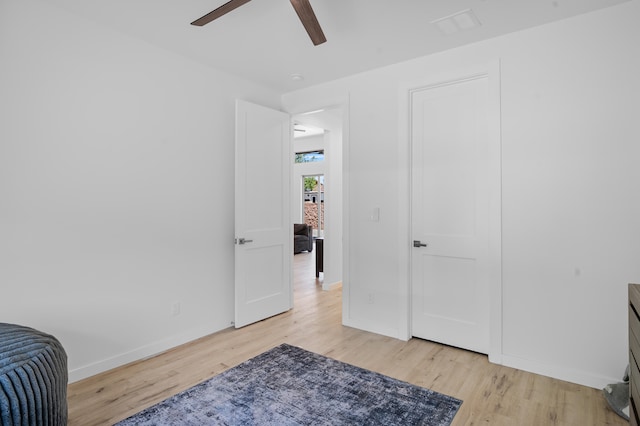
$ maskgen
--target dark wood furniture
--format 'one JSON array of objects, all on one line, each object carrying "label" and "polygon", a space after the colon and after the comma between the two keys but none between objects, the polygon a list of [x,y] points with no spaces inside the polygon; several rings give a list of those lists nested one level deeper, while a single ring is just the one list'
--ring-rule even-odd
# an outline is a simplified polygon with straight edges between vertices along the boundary
[{"label": "dark wood furniture", "polygon": [[319,277],[319,273],[324,271],[323,270],[323,238],[317,238],[315,239],[316,249],[316,264],[315,273],[316,277]]},{"label": "dark wood furniture", "polygon": [[640,301],[640,284],[629,284],[629,347],[630,381],[629,386],[630,400],[629,409],[630,425],[637,426],[640,424],[640,415],[638,411],[640,400]]}]

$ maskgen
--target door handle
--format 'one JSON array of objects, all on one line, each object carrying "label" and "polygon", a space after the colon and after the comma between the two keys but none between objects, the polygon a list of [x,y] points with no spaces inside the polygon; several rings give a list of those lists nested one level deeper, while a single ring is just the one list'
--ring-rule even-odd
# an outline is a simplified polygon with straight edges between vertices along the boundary
[{"label": "door handle", "polygon": [[420,243],[422,242],[418,240],[414,240],[413,243],[413,247],[427,247],[428,244],[424,243]]},{"label": "door handle", "polygon": [[236,241],[238,245],[243,245],[247,243],[253,242],[253,240],[242,238],[237,238]]}]

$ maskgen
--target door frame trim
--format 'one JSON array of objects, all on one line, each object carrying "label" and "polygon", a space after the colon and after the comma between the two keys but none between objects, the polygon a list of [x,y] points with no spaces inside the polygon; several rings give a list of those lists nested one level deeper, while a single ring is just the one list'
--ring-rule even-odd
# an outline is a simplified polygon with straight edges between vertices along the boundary
[{"label": "door frame trim", "polygon": [[[342,113],[341,119],[342,123],[342,135],[341,150],[333,154],[341,156],[341,178],[339,182],[330,183],[326,190],[331,190],[340,184],[342,195],[341,200],[340,223],[337,227],[329,223],[333,230],[329,229],[324,235],[331,237],[331,240],[325,240],[325,257],[324,261],[326,276],[338,276],[339,280],[332,282],[327,281],[322,284],[323,290],[331,290],[342,285],[342,321],[343,325],[349,325],[350,311],[349,282],[349,268],[350,230],[348,222],[349,214],[349,177],[347,170],[349,162],[350,110],[350,93],[340,91],[336,93],[329,93],[325,96],[290,105],[284,104],[284,110],[293,116],[319,110],[334,109],[340,109]],[[341,265],[335,266],[327,256],[328,252],[341,252]],[[331,170],[325,170],[325,177],[330,174]],[[331,215],[329,220],[333,221],[338,220]],[[333,197],[339,192],[333,190]],[[341,245],[338,251],[336,245]],[[294,150],[292,145],[292,159]],[[328,210],[328,204],[324,208]],[[325,200],[328,203],[332,200]]]},{"label": "door frame trim", "polygon": [[401,247],[399,261],[400,299],[399,337],[408,341],[412,336],[411,326],[412,322],[411,301],[412,288],[411,275],[412,262],[411,257],[412,224],[411,210],[412,176],[411,151],[411,99],[414,92],[439,86],[452,84],[479,77],[487,77],[489,88],[487,119],[489,124],[489,167],[491,174],[489,178],[490,185],[489,194],[489,234],[494,237],[489,240],[490,274],[489,362],[501,364],[503,351],[502,343],[503,327],[502,290],[502,178],[500,61],[498,59],[491,62],[443,72],[400,84],[399,94],[398,120],[399,126],[398,160],[399,180],[398,190],[399,222],[398,246]]}]

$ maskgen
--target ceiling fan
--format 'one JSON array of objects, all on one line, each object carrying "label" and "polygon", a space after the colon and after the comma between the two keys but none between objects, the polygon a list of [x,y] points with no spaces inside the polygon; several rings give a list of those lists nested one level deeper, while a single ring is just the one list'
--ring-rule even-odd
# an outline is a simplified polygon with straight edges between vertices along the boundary
[{"label": "ceiling fan", "polygon": [[[326,42],[326,38],[311,6],[309,0],[290,0],[293,7],[311,39],[314,45],[318,45]],[[251,0],[231,0],[211,12],[192,22],[191,24],[197,26],[203,26],[241,6],[249,2]]]}]

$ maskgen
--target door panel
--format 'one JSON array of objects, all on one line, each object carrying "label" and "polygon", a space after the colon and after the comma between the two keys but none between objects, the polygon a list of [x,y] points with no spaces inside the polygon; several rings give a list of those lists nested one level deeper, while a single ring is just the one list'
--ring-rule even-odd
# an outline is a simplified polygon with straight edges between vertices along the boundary
[{"label": "door panel", "polygon": [[[462,258],[428,255],[424,254],[422,261],[424,275],[423,279],[424,289],[422,293],[424,310],[432,316],[451,321],[459,321],[469,323],[474,321],[474,312],[467,309],[475,297],[475,260]],[[461,301],[454,304],[442,304],[441,300],[452,300]]]},{"label": "door panel", "polygon": [[292,232],[290,210],[291,151],[290,147],[291,133],[290,119],[287,114],[243,101],[236,101],[236,168],[235,191],[235,326],[240,327],[289,310],[292,306],[291,264],[292,256]]},{"label": "door panel", "polygon": [[489,287],[487,271],[488,251],[488,168],[487,97],[488,91],[487,78],[478,78],[441,86],[414,91],[411,98],[412,114],[412,232],[414,238],[427,246],[412,248],[412,335],[484,353],[489,351]]}]

